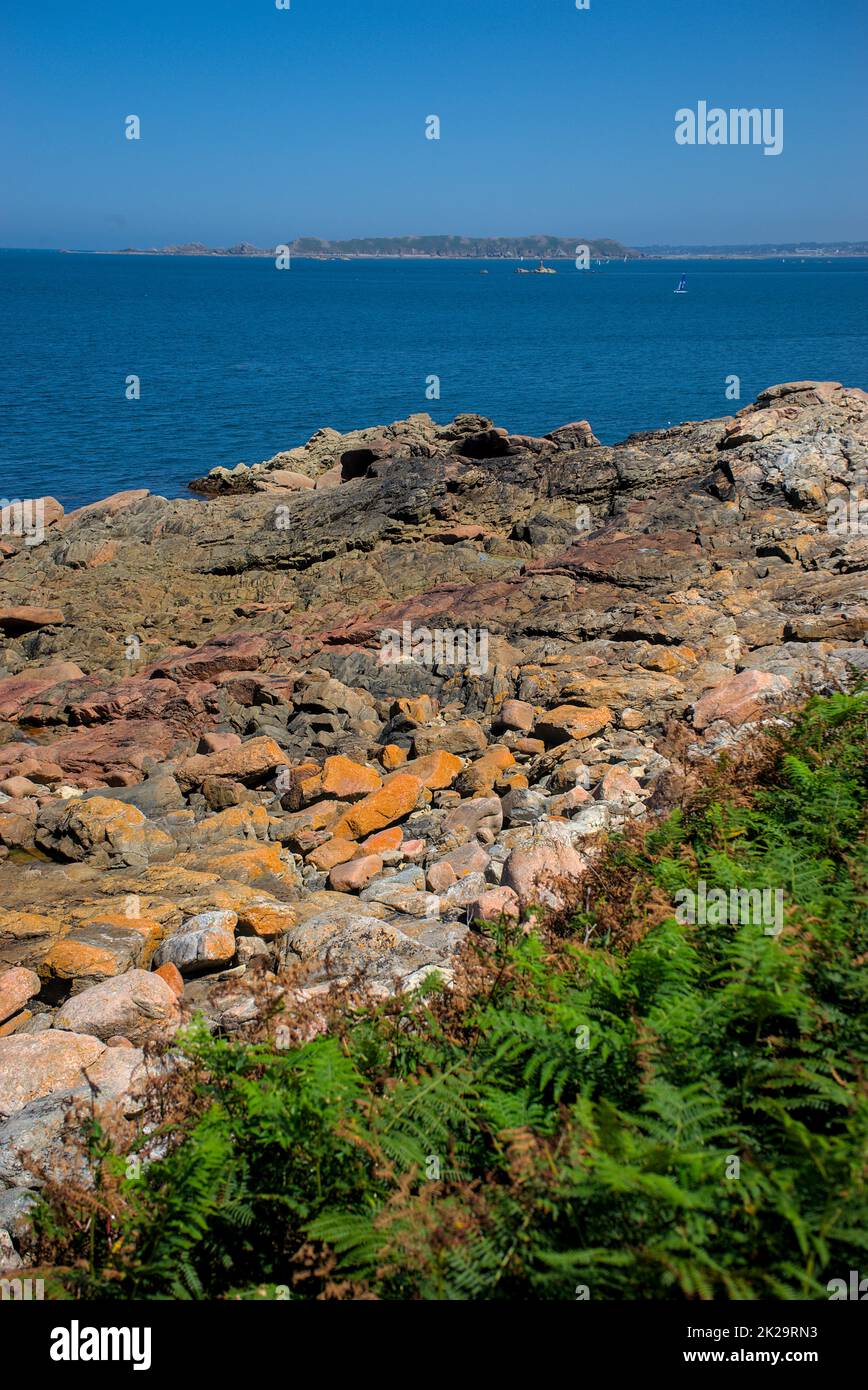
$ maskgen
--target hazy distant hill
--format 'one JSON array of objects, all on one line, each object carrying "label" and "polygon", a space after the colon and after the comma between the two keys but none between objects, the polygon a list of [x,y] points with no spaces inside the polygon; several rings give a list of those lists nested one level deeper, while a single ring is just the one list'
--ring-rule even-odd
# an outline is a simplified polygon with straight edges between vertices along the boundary
[{"label": "hazy distant hill", "polygon": [[859,256],[868,254],[868,241],[822,243],[810,241],[792,243],[725,245],[661,245],[645,246],[638,249],[644,256],[660,258],[687,257],[737,258],[802,257]]},{"label": "hazy distant hill", "polygon": [[[306,236],[286,243],[293,254],[310,257],[359,256],[470,258],[519,258],[572,259],[577,255],[576,246],[587,245],[593,258],[638,257],[640,253],[624,246],[616,240],[545,236],[482,238],[443,235],[370,238],[357,238],[341,241],[331,241]],[[230,256],[273,256],[276,248],[259,248],[244,242],[225,248],[212,248],[197,242],[140,250],[126,247],[120,254],[199,255]]]}]

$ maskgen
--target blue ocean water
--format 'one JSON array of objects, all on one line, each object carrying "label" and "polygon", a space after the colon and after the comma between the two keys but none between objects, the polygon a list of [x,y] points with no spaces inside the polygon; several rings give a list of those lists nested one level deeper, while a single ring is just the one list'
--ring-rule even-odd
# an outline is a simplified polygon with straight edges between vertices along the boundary
[{"label": "blue ocean water", "polygon": [[[0,251],[0,497],[55,496],[69,508],[124,488],[145,487],[165,495],[183,495],[188,481],[218,464],[253,463],[301,442],[325,424],[341,430],[389,422],[426,409],[440,422],[464,411],[481,412],[515,432],[540,434],[575,418],[587,418],[605,443],[634,431],[734,412],[725,394],[727,376],[740,376],[742,405],[773,382],[806,378],[834,379],[868,389],[868,259],[789,261],[612,262],[590,273],[560,262],[557,276],[516,276],[513,262],[293,260],[291,270],[277,271],[272,260],[151,257]],[[140,377],[141,399],[126,400],[126,378]],[[426,400],[427,379],[440,377],[440,400]],[[681,269],[688,275],[688,294],[673,294]]]}]

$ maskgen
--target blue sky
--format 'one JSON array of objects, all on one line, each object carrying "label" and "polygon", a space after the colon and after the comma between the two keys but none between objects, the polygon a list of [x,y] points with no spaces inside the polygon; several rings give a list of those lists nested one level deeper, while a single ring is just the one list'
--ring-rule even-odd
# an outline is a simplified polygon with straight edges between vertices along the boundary
[{"label": "blue sky", "polygon": [[[289,12],[261,0],[4,0],[0,22],[0,246],[104,248],[199,240],[218,245],[244,239],[266,246],[299,235],[343,236],[423,233],[609,235],[631,244],[857,239],[868,237],[866,158],[868,4],[860,0],[596,0],[583,12],[570,0],[292,0]],[[711,105],[784,108],[784,153],[767,158],[758,147],[679,147],[674,141],[674,112],[703,100]],[[142,119],[141,141],[124,139],[124,118],[133,113]],[[425,117],[441,117],[441,140],[425,140]]]}]

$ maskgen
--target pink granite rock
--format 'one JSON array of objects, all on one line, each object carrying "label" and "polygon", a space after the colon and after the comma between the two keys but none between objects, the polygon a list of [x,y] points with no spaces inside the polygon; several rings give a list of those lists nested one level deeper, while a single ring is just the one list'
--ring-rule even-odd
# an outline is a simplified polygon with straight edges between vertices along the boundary
[{"label": "pink granite rock", "polygon": [[719,719],[735,727],[757,718],[762,712],[764,702],[786,693],[791,684],[785,676],[771,674],[760,670],[748,669],[714,687],[703,695],[696,703],[693,710],[693,726],[700,732]]},{"label": "pink granite rock", "polygon": [[333,890],[347,893],[358,892],[367,885],[374,876],[382,871],[383,861],[379,855],[367,855],[335,866],[329,873],[329,885]]}]

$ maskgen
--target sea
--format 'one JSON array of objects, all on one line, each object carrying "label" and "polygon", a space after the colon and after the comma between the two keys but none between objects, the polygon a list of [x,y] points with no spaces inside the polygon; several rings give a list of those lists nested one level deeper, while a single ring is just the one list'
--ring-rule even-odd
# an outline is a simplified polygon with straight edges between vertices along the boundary
[{"label": "sea", "polygon": [[[809,378],[835,380],[868,389],[868,259],[612,261],[579,271],[571,261],[554,263],[557,275],[517,275],[514,261],[294,259],[286,270],[270,259],[146,256],[3,250],[0,261],[0,500],[53,495],[69,509],[120,490],[143,487],[165,496],[187,496],[187,483],[214,467],[256,462],[304,442],[324,425],[343,431],[428,412],[440,423],[466,411],[482,414],[515,433],[542,434],[570,421],[586,418],[603,443],[679,422],[732,414],[773,383]],[[681,273],[687,276],[687,294],[674,294]]]}]

